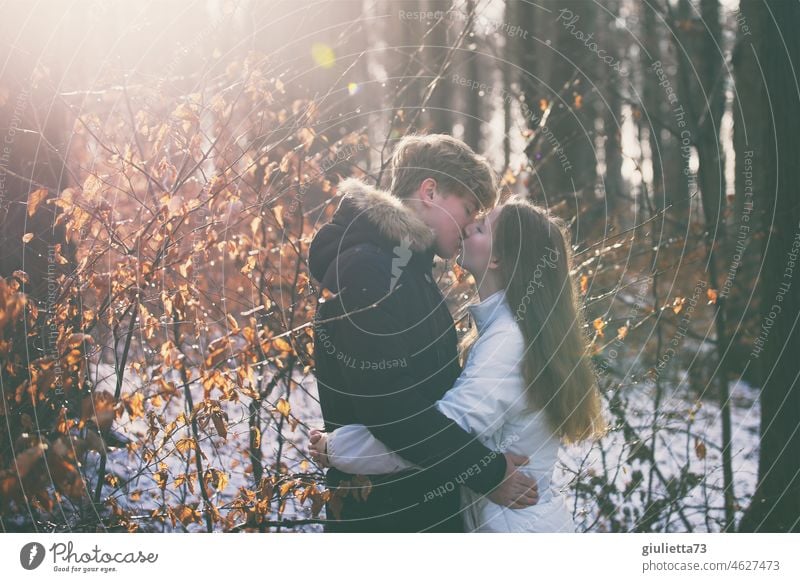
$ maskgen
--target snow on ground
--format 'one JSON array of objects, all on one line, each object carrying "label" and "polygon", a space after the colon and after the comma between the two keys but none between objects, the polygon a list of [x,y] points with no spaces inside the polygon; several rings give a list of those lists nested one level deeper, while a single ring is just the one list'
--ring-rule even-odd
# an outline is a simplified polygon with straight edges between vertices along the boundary
[{"label": "snow on ground", "polygon": [[[692,401],[685,390],[676,389],[660,406],[659,423],[666,428],[657,432],[655,455],[659,468],[666,479],[679,476],[682,468],[688,464],[688,471],[705,477],[700,483],[691,490],[679,505],[694,531],[719,531],[719,523],[724,516],[722,495],[723,481],[721,451],[715,443],[721,442],[721,424],[720,409],[714,401],[707,399],[696,409],[690,435],[685,432]],[[740,508],[736,516],[737,522],[755,489],[757,478],[760,410],[757,390],[742,379],[731,385],[732,447],[733,489]],[[597,447],[584,446],[562,448],[561,465],[556,472],[555,479],[573,504],[577,502],[574,493],[566,488],[583,461],[583,470],[599,470],[601,460]],[[629,401],[629,413],[641,410],[643,422],[636,426],[640,436],[650,437],[649,423],[652,417],[653,399],[652,389],[633,387],[626,390]],[[612,468],[624,461],[630,452],[630,447],[624,447],[624,438],[621,432],[615,432],[603,439],[602,444],[609,464]],[[648,475],[649,465],[636,460],[617,473],[613,481],[621,490],[631,479],[631,473],[638,469]],[[594,519],[596,503],[578,503],[576,519],[584,528]],[[686,531],[686,527],[674,511],[669,521],[661,524],[661,531]],[[705,452],[704,459],[698,452],[696,436],[701,443],[700,452]],[[664,492],[664,487],[656,480],[656,491]]]},{"label": "snow on ground", "polygon": [[[106,472],[112,473],[123,483],[130,481],[123,489],[104,485],[103,497],[112,494],[118,503],[137,515],[147,515],[141,508],[151,510],[158,507],[165,501],[173,506],[201,501],[199,489],[195,480],[195,494],[186,494],[184,487],[176,488],[173,481],[178,476],[196,471],[194,461],[187,467],[186,456],[174,451],[177,441],[191,436],[189,427],[177,430],[156,461],[147,466],[141,455],[141,450],[131,453],[123,448],[109,450]],[[246,471],[250,433],[249,424],[249,398],[243,397],[240,402],[220,401],[221,406],[228,416],[226,440],[217,435],[212,424],[200,434],[200,446],[207,459],[204,463],[204,469],[215,468],[225,472],[229,481],[224,490],[213,495],[210,500],[218,507],[223,507],[237,497],[240,487],[256,489],[252,472]],[[316,398],[316,384],[312,376],[303,377],[300,373],[295,373],[295,380],[302,388],[293,388],[289,400],[292,408],[291,412],[312,428],[322,428],[322,422]],[[308,430],[299,424],[293,432],[286,421],[283,429],[284,441],[282,458],[290,473],[316,471],[314,464],[301,465],[305,457]],[[265,405],[262,409],[262,448],[265,466],[273,465],[278,453],[277,422],[271,420]],[[140,417],[131,421],[126,412],[115,424],[114,429],[135,441],[142,441],[148,430],[148,421]],[[115,380],[113,367],[102,363],[98,368],[96,389],[104,389],[113,392]],[[283,516],[286,520],[310,518],[309,501],[303,506],[290,501]],[[184,399],[180,397],[172,400],[161,413],[167,422],[175,419],[181,412],[185,412]],[[163,494],[154,476],[159,467],[159,462],[165,462],[169,479]],[[156,532],[173,530],[171,523],[164,525],[148,520],[142,520],[143,529],[154,528]],[[194,404],[203,400],[203,388],[194,382],[191,389]],[[84,467],[86,476],[94,476],[97,456]],[[137,389],[132,382],[128,381],[123,385],[123,394]],[[205,531],[205,525],[188,524],[188,531]],[[274,404],[280,395],[277,388],[267,400]],[[302,529],[320,529],[312,525]],[[211,398],[219,397],[219,393],[212,393]],[[221,508],[221,512],[224,516],[228,511]]]},{"label": "snow on ground", "polygon": [[[685,515],[696,531],[717,531],[723,505],[721,494],[722,476],[720,451],[712,443],[719,442],[721,426],[718,407],[707,399],[696,411],[690,435],[663,430],[658,433],[655,455],[662,472],[667,478],[678,475],[687,462],[690,471],[705,476],[704,480],[690,491],[681,505]],[[188,468],[186,459],[173,450],[179,438],[190,437],[188,427],[177,431],[163,453],[173,452],[157,460],[166,463],[169,482],[163,494],[154,478],[159,462],[154,462],[147,468],[140,451],[130,454],[123,448],[109,450],[107,468],[126,486],[119,488],[104,485],[104,496],[113,495],[119,504],[142,516],[166,502],[173,506],[200,501],[197,485],[194,495],[174,486],[174,477],[196,470],[193,462]],[[228,439],[219,438],[211,425],[201,440],[201,448],[207,459],[203,467],[224,470],[229,480],[227,486],[212,498],[214,505],[223,507],[237,496],[240,487],[255,489],[252,473],[246,471],[249,436],[247,397],[240,402],[221,401],[221,405],[228,415]],[[756,388],[741,380],[731,386],[735,494],[743,509],[754,490],[757,476],[759,411]],[[600,471],[602,466],[598,447],[584,446],[564,447],[554,481],[561,488],[576,511],[576,520],[581,530],[592,524],[596,515],[596,502],[587,498],[578,499],[569,484],[578,469]],[[294,379],[304,388],[294,388],[289,398],[293,413],[310,427],[322,427],[314,377],[297,374]],[[307,444],[307,429],[301,425],[294,431],[284,426],[283,458],[291,472],[314,471],[316,467],[302,465]],[[685,427],[692,403],[685,390],[675,389],[662,402],[660,421],[668,427]],[[641,436],[647,436],[653,399],[652,388],[643,383],[626,388],[629,410],[641,410]],[[622,433],[614,432],[602,441],[607,463],[613,468],[623,463],[630,450],[624,446]],[[126,412],[115,424],[114,429],[135,441],[141,441],[148,430],[147,419],[139,418],[131,421]],[[278,449],[276,423],[271,421],[261,437],[265,466],[274,462]],[[102,364],[97,369],[97,388],[113,392],[115,380],[113,366]],[[612,480],[621,490],[637,468],[647,473],[647,467],[637,460],[618,470]],[[309,505],[289,502],[284,513],[286,519],[311,518]],[[162,413],[168,422],[184,411],[183,398],[175,398]],[[164,525],[148,519],[141,519],[143,531],[172,531],[172,523]],[[662,531],[685,531],[685,527],[674,511]],[[697,452],[694,435],[701,436],[707,452],[702,460]],[[195,383],[191,391],[195,404],[203,399],[203,389]],[[88,459],[84,469],[87,476],[95,475],[95,456]],[[123,386],[123,394],[137,390],[135,383],[128,379]],[[204,524],[188,524],[187,531],[204,531]],[[302,531],[320,531],[320,525],[304,525]],[[273,404],[281,394],[273,393],[268,399]],[[663,487],[656,485],[655,492],[663,491]]]}]

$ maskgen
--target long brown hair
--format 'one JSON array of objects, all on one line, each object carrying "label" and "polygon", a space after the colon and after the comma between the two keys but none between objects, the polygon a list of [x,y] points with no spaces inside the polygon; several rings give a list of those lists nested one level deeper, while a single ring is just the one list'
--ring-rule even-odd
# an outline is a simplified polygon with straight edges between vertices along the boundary
[{"label": "long brown hair", "polygon": [[522,332],[527,350],[521,363],[530,408],[544,411],[553,431],[566,442],[577,442],[602,435],[606,427],[601,410],[600,397],[595,374],[587,352],[587,338],[584,331],[585,321],[577,299],[578,295],[575,280],[570,271],[573,261],[569,232],[563,220],[518,195],[504,202],[493,226],[493,254],[499,262],[499,273],[505,289],[506,299]]}]

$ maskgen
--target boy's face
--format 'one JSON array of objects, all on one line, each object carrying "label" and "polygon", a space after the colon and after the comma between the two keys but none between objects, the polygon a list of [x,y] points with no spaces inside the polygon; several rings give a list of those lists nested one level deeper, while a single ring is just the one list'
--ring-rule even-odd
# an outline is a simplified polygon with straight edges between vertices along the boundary
[{"label": "boy's face", "polygon": [[420,198],[422,202],[422,218],[435,233],[435,250],[438,255],[445,259],[453,258],[461,249],[465,228],[476,218],[479,208],[477,199],[441,191],[434,180],[429,178],[423,181],[418,192]]}]

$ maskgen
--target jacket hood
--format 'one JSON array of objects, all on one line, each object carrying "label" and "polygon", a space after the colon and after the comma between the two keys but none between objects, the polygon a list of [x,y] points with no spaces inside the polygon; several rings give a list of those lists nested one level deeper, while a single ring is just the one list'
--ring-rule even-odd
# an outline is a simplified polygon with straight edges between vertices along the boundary
[{"label": "jacket hood", "polygon": [[435,239],[433,231],[409,208],[389,192],[375,188],[356,178],[348,178],[339,183],[338,189],[343,196],[331,222],[323,226],[314,237],[309,250],[309,270],[316,281],[322,281],[331,263],[343,252],[349,248],[365,242],[372,242],[391,253],[398,252],[397,248],[408,249],[414,253],[429,253]]}]

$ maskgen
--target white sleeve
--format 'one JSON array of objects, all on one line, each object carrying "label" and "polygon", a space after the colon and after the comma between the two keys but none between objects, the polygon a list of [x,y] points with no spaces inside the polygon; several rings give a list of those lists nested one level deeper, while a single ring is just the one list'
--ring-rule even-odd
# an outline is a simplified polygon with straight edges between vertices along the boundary
[{"label": "white sleeve", "polygon": [[521,370],[524,353],[524,342],[521,332],[513,321],[507,329],[493,330],[476,341],[471,350],[465,368],[453,386],[436,404],[440,411],[460,425],[463,429],[477,436],[488,436],[498,432],[510,414],[517,414],[527,406]]},{"label": "white sleeve", "polygon": [[361,424],[353,424],[343,426],[328,434],[327,451],[330,463],[334,467],[344,472],[352,474],[373,475],[395,473],[416,466],[388,448],[385,444],[373,436],[366,426]]},{"label": "white sleeve", "polygon": [[[524,342],[521,332],[514,322],[510,322],[510,328],[493,331],[477,340],[470,353],[466,366],[454,385],[435,405],[440,411],[468,432],[478,436],[493,434],[502,427],[505,417],[512,412],[516,413],[526,405],[520,369],[524,352]],[[389,474],[416,467],[375,437],[364,424],[351,424],[340,427],[328,435],[328,456],[333,467],[350,474]]]}]

